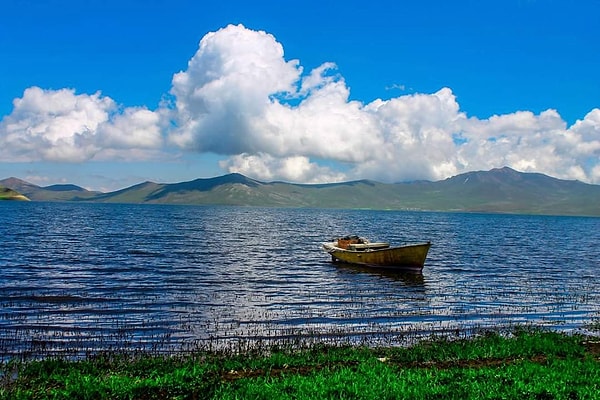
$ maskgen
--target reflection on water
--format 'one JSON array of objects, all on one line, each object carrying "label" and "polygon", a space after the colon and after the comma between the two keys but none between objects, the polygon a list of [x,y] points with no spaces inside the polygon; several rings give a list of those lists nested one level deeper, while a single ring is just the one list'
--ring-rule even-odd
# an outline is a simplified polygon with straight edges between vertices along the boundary
[{"label": "reflection on water", "polygon": [[417,287],[425,289],[425,282],[423,273],[404,272],[394,271],[388,268],[381,268],[367,267],[336,262],[335,264],[338,268],[340,273],[363,274],[368,274],[376,278],[380,278],[385,281],[386,280],[394,281],[403,283],[406,287]]},{"label": "reflection on water", "polygon": [[[0,354],[45,354],[69,350],[83,352],[111,348],[139,348],[161,352],[254,339],[269,340],[343,340],[399,344],[422,335],[533,323],[563,330],[580,329],[600,316],[600,278],[597,271],[600,258],[600,219],[492,215],[303,209],[299,210],[254,208],[0,202],[0,310]],[[432,246],[422,275],[404,274],[332,264],[328,254],[320,250],[320,242],[349,232],[399,245],[409,242],[432,240]]]}]

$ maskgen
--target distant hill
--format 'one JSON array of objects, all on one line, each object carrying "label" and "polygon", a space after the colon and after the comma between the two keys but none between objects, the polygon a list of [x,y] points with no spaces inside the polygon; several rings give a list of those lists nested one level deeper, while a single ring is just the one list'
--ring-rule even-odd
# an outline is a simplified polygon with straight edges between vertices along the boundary
[{"label": "distant hill", "polygon": [[90,200],[99,194],[101,192],[89,191],[76,185],[68,184],[60,184],[41,187],[30,183],[17,178],[12,177],[0,181],[0,185],[14,190],[26,196],[30,199],[36,201],[65,201]]},{"label": "distant hill", "polygon": [[62,192],[65,191],[86,192],[86,189],[84,189],[76,185],[70,184],[54,184],[56,185],[52,185],[41,188],[50,191]]},{"label": "distant hill", "polygon": [[169,184],[162,184],[147,182],[114,192],[104,194],[97,196],[96,200],[104,202],[150,203],[189,204],[217,204],[240,205],[258,205],[273,206],[274,204],[261,196],[258,202],[254,197],[260,192],[259,188],[267,184],[248,178],[240,174],[229,174],[227,175],[213,178],[201,179],[185,182]]},{"label": "distant hill", "polygon": [[261,182],[239,174],[230,174],[219,177],[167,184],[146,182],[113,192],[105,193],[91,192],[73,185],[58,185],[43,188],[12,178],[0,182],[4,186],[10,187],[6,182],[11,179],[20,184],[17,189],[33,200],[84,201],[126,203],[181,204],[211,204],[278,207],[350,208],[503,213],[600,216],[600,185],[591,185],[576,181],[562,180],[536,173],[524,173],[506,167],[491,170],[465,173],[440,181],[422,181],[388,184],[367,180],[327,184],[294,184],[282,182]]},{"label": "distant hill", "polygon": [[29,199],[25,196],[11,189],[1,186],[0,187],[0,200],[8,200],[25,201],[29,201]]}]

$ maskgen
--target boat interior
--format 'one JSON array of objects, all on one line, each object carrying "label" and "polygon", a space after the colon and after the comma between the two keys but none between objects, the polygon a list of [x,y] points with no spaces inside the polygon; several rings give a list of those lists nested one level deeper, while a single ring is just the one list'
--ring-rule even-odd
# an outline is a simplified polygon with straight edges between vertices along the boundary
[{"label": "boat interior", "polygon": [[371,242],[364,238],[357,236],[345,236],[337,239],[337,247],[345,250],[358,251],[365,251],[372,250],[389,248],[391,244],[383,242]]}]

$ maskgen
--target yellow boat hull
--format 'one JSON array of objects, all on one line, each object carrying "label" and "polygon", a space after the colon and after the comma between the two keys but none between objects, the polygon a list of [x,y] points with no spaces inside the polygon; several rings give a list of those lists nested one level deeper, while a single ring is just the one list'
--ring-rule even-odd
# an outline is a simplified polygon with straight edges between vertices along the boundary
[{"label": "yellow boat hull", "polygon": [[333,262],[340,262],[364,266],[379,268],[396,269],[400,271],[409,271],[418,272],[422,271],[431,243],[429,242],[425,243],[378,249],[354,250],[339,248],[337,242],[331,242],[327,243],[323,243],[323,247],[331,256]]}]

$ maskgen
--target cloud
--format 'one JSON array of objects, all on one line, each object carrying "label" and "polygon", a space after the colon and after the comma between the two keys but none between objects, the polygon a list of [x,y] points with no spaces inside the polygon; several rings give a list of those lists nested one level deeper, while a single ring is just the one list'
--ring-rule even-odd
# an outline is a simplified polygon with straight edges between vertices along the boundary
[{"label": "cloud", "polygon": [[565,179],[577,179],[589,182],[600,182],[593,169],[599,165],[600,147],[600,126],[597,119],[600,114],[600,110],[595,109],[568,129],[566,124],[555,110],[546,110],[538,115],[525,111],[499,116],[494,116],[486,120],[471,119],[463,124],[461,133],[466,142],[457,148],[456,152],[464,169],[485,168],[502,165],[508,165],[522,171],[541,172]]},{"label": "cloud", "polygon": [[159,124],[160,122],[158,114],[143,108],[126,108],[123,113],[114,116],[109,123],[101,124],[98,130],[99,142],[105,148],[121,149],[142,148],[154,149],[162,146],[162,137]]},{"label": "cloud", "polygon": [[237,172],[245,175],[256,176],[267,181],[282,180],[287,182],[310,183],[335,182],[343,180],[345,177],[344,173],[337,172],[327,167],[320,166],[316,163],[310,161],[308,157],[302,156],[297,156],[282,158],[277,158],[268,154],[260,153],[255,155],[243,154],[233,156],[227,160],[220,163],[221,167],[231,172]]},{"label": "cloud", "polygon": [[283,49],[273,36],[262,31],[249,30],[240,25],[236,26],[231,25],[226,28],[208,34],[201,40],[198,51],[189,62],[187,70],[174,75],[171,92],[176,100],[173,117],[177,124],[177,129],[171,133],[170,139],[181,147],[199,151],[211,151],[224,154],[237,154],[247,151],[261,151],[261,146],[255,142],[264,140],[263,134],[255,129],[256,120],[261,118],[271,103],[271,96],[295,92],[294,85],[301,72],[296,61],[285,61],[283,57]]},{"label": "cloud", "polygon": [[[220,165],[230,171],[242,172],[260,179],[284,179],[309,182],[369,178],[385,181],[398,181],[414,179],[442,179],[468,170],[493,168],[507,165],[523,171],[537,171],[564,178],[572,178],[599,183],[598,110],[594,110],[569,129],[555,110],[548,110],[536,115],[526,110],[484,119],[468,118],[462,111],[451,89],[446,87],[432,94],[417,93],[384,100],[379,99],[367,104],[349,99],[350,90],[332,62],[326,62],[305,75],[298,60],[286,61],[282,46],[272,35],[240,26],[230,25],[203,38],[187,69],[174,76],[171,92],[174,100],[171,117],[176,128],[170,135],[170,140],[185,150],[217,153],[231,157]],[[324,168],[317,160],[327,160],[339,163],[343,168],[337,169],[330,163]]]},{"label": "cloud", "polygon": [[[391,85],[385,87],[386,90],[394,90],[405,91],[409,89],[403,84],[399,84],[395,83]],[[411,88],[410,90],[412,90]]]},{"label": "cloud", "polygon": [[45,90],[38,87],[32,87],[25,90],[23,96],[13,101],[13,112],[0,121],[0,160],[9,161],[32,161],[81,162],[104,157],[109,153],[117,154],[120,150],[155,149],[162,145],[162,135],[159,125],[159,115],[144,108],[127,108],[121,111],[113,100],[98,93],[92,94],[76,94],[73,89]]},{"label": "cloud", "polygon": [[416,93],[364,103],[350,98],[350,89],[334,63],[327,61],[306,73],[299,60],[285,58],[283,46],[269,33],[248,29],[242,25],[230,25],[204,36],[185,70],[174,74],[168,100],[155,111],[142,107],[120,107],[113,99],[99,94],[76,94],[73,89],[50,90],[33,87],[26,89],[22,97],[14,100],[14,110],[0,121],[0,161],[42,161],[71,162],[156,159],[173,154],[173,147],[188,153],[215,153],[224,157],[219,166],[225,171],[240,172],[258,179],[300,182],[329,182],[364,178],[390,182],[418,179],[438,180],[467,171],[507,166],[523,171],[544,173],[561,178],[600,183],[600,109],[593,109],[585,117],[569,127],[555,110],[549,109],[538,114],[522,111],[480,119],[466,116],[450,88],[442,88],[434,93]]}]

